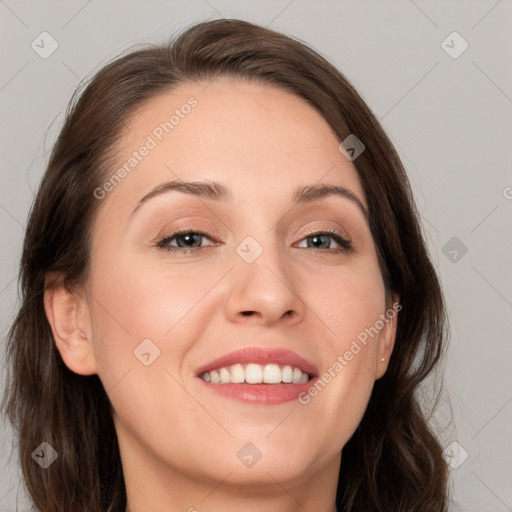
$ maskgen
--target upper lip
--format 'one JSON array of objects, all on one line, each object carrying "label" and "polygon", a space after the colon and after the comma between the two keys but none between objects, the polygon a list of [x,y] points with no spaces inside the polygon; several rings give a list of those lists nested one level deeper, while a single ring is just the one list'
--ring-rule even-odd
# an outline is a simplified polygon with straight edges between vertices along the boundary
[{"label": "upper lip", "polygon": [[299,368],[303,372],[307,373],[312,377],[318,376],[318,370],[316,366],[293,351],[283,348],[278,348],[266,349],[259,347],[247,347],[245,348],[231,352],[199,367],[196,371],[197,376],[214,369],[222,367],[227,367],[238,363],[243,364],[252,363],[265,365],[270,364],[288,365]]}]

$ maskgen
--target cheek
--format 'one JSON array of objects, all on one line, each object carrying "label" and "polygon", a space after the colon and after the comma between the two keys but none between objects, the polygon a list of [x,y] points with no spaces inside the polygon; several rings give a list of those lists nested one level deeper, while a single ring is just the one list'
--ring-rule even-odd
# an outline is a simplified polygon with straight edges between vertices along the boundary
[{"label": "cheek", "polygon": [[385,309],[385,291],[380,271],[374,259],[366,261],[362,260],[351,266],[347,266],[334,271],[310,277],[307,283],[306,301],[309,307],[322,322],[323,330],[330,341],[330,348],[338,353],[342,353],[349,348],[350,342],[373,326]]},{"label": "cheek", "polygon": [[142,258],[118,259],[114,262],[109,262],[107,257],[94,265],[95,272],[91,277],[91,306],[93,322],[93,335],[94,347],[100,367],[98,373],[107,375],[112,369],[127,370],[135,364],[140,365],[136,357],[139,345],[148,338],[157,348],[152,348],[157,354],[160,350],[158,363],[165,361],[166,367],[176,367],[189,347],[190,341],[199,337],[205,324],[196,317],[208,316],[208,301],[201,301],[219,279],[219,274],[206,271],[192,271],[190,266],[185,270],[186,265],[177,265],[173,268],[163,268],[161,263],[149,266]]},{"label": "cheek", "polygon": [[365,411],[375,380],[375,368],[379,337],[382,331],[374,326],[380,326],[379,318],[385,311],[385,292],[381,274],[376,262],[372,260],[332,273],[331,279],[321,279],[324,284],[321,288],[310,283],[310,288],[308,305],[322,321],[321,326],[326,342],[323,348],[325,352],[319,382],[303,397],[302,404],[313,409],[316,417],[323,417],[325,424],[330,426],[340,437],[339,445],[344,445],[359,423]]},{"label": "cheek", "polygon": [[[136,438],[144,439],[144,433],[153,428],[148,426],[148,418],[157,419],[163,425],[173,425],[182,440],[188,433],[180,430],[182,424],[176,421],[175,412],[168,404],[179,404],[181,418],[191,418],[199,425],[204,417],[204,412],[178,382],[183,382],[183,363],[189,350],[200,336],[205,324],[197,318],[210,315],[205,308],[206,301],[200,303],[202,308],[196,306],[218,279],[218,275],[165,269],[139,265],[136,257],[129,260],[118,259],[115,265],[96,265],[94,274],[91,278],[91,305],[94,319],[93,332],[94,348],[98,366],[98,373],[119,420]],[[182,447],[178,442],[173,448],[177,454]]]}]

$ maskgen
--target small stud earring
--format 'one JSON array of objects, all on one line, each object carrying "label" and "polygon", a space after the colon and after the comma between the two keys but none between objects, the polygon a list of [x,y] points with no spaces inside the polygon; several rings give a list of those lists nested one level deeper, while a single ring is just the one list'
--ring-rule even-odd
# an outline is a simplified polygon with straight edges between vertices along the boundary
[{"label": "small stud earring", "polygon": [[385,360],[385,358],[383,358],[382,357],[381,362],[384,362]]}]

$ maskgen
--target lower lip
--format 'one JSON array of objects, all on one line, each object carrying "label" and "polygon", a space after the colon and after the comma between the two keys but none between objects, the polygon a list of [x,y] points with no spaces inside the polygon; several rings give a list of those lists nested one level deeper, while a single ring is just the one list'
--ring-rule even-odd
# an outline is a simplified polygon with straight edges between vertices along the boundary
[{"label": "lower lip", "polygon": [[259,404],[274,405],[296,400],[300,394],[306,392],[316,382],[317,378],[312,379],[306,383],[298,384],[219,384],[208,383],[199,377],[200,381],[211,390],[227,398],[240,402],[254,404]]}]

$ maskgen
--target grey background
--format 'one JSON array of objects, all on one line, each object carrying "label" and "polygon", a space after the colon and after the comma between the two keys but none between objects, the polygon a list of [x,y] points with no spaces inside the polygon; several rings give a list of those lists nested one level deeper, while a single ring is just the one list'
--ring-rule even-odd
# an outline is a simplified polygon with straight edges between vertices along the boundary
[{"label": "grey background", "polygon": [[[445,397],[433,421],[445,447],[452,446],[451,471],[454,511],[487,512],[512,510],[512,452],[509,441],[512,430],[511,314],[512,310],[511,233],[512,187],[511,163],[512,101],[512,4],[511,0],[451,1],[322,1],[288,0],[255,2],[215,0],[130,2],[124,1],[30,1],[0,0],[0,105],[1,112],[0,223],[0,327],[3,340],[17,305],[16,276],[24,228],[33,193],[40,179],[69,98],[79,81],[132,44],[165,41],[170,34],[197,21],[221,17],[234,17],[260,23],[302,39],[338,66],[356,86],[391,136],[409,173],[424,223],[425,234],[445,289],[452,325],[451,346],[446,360]],[[2,420],[0,452],[0,511],[27,510],[9,427]],[[43,30],[49,32],[59,45],[53,54],[44,60],[30,46]],[[440,44],[456,30],[470,46],[457,58],[450,57]],[[446,41],[453,53],[463,47],[454,37]]]}]

